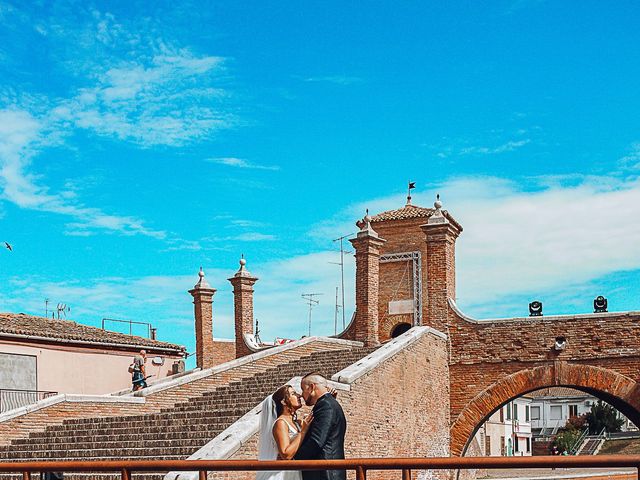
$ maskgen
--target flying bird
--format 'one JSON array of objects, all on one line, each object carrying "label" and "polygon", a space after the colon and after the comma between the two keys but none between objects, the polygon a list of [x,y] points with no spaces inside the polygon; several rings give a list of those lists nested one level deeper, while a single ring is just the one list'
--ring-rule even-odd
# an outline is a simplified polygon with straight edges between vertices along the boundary
[{"label": "flying bird", "polygon": [[7,242],[6,241],[4,242],[6,247],[9,251],[12,251],[13,250],[11,245]]}]

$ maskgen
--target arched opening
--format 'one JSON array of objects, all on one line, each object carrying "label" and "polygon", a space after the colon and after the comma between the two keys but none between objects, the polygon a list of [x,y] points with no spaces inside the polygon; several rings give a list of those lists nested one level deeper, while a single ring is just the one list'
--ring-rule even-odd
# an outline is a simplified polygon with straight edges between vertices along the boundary
[{"label": "arched opening", "polygon": [[411,327],[412,326],[408,323],[400,323],[396,325],[392,328],[391,334],[391,338],[395,338],[399,336],[408,331]]},{"label": "arched opening", "polygon": [[[506,411],[504,407],[513,403],[515,399],[534,391],[549,387],[567,387],[586,393],[609,404],[619,411],[636,426],[640,428],[640,385],[632,379],[611,370],[585,365],[567,364],[560,362],[560,364],[543,366],[517,372],[506,377],[492,385],[473,399],[456,417],[451,428],[451,454],[463,456],[480,428],[495,412],[503,412],[506,418]],[[526,410],[519,410],[519,417],[526,417]],[[518,451],[514,440],[512,440],[512,451]],[[510,435],[505,435],[505,448],[509,447],[506,439]],[[511,415],[513,420],[513,409]],[[531,409],[529,413],[531,420]]]}]

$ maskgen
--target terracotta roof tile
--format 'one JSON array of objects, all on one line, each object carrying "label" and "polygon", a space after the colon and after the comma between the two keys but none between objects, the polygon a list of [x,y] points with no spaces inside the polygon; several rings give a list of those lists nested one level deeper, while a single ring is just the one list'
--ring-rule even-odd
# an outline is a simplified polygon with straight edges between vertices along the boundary
[{"label": "terracotta roof tile", "polygon": [[67,320],[56,320],[23,314],[7,313],[0,313],[0,337],[6,334],[25,336],[35,336],[50,340],[56,343],[67,341],[75,343],[94,343],[106,346],[111,345],[125,345],[134,348],[140,348],[172,350],[179,354],[185,350],[183,346],[115,332],[104,330]]},{"label": "terracotta roof tile", "polygon": [[569,397],[583,397],[590,396],[588,393],[578,390],[566,387],[549,387],[527,393],[526,396],[531,398],[550,397],[558,398]]},{"label": "terracotta roof tile", "polygon": [[[414,205],[406,205],[399,209],[382,212],[372,216],[371,221],[373,223],[394,220],[402,220],[420,218],[428,219],[435,212],[435,208],[427,208]],[[446,210],[442,210],[444,216],[461,229],[460,225]]]},{"label": "terracotta roof tile", "polygon": [[403,208],[382,212],[373,216],[371,220],[373,222],[377,222],[391,220],[397,220],[417,218],[427,218],[431,216],[436,209],[430,208],[426,208],[413,205],[405,205]]}]

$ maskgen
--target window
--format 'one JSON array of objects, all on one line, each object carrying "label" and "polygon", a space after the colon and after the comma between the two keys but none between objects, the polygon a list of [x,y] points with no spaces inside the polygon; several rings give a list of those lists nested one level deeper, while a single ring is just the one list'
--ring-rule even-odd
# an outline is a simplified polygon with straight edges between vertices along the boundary
[{"label": "window", "polygon": [[513,405],[513,418],[514,420],[518,420],[518,404],[514,402]]},{"label": "window", "polygon": [[505,438],[506,437],[502,436],[500,438],[500,450],[502,456],[506,455]]},{"label": "window", "polygon": [[506,418],[507,420],[511,420],[511,404],[509,403],[507,403],[505,407],[506,409]]},{"label": "window", "polygon": [[551,406],[550,409],[550,419],[553,420],[558,420],[562,419],[562,408],[561,404],[556,406]]},{"label": "window", "polygon": [[531,439],[528,437],[526,437],[526,452],[530,452],[531,450]]},{"label": "window", "polygon": [[540,420],[540,407],[538,406],[532,406],[531,409],[531,420]]},{"label": "window", "polygon": [[503,423],[504,421],[504,408],[500,408],[500,422]]},{"label": "window", "polygon": [[578,405],[569,405],[569,417],[574,417],[578,415]]},{"label": "window", "polygon": [[527,404],[527,406],[525,406],[525,421],[528,422],[530,421],[530,408]]},{"label": "window", "polygon": [[491,448],[491,437],[487,435],[485,438],[485,454],[486,456],[490,456],[492,455]]},{"label": "window", "polygon": [[514,454],[520,450],[519,447],[519,437],[515,436],[514,439]]}]

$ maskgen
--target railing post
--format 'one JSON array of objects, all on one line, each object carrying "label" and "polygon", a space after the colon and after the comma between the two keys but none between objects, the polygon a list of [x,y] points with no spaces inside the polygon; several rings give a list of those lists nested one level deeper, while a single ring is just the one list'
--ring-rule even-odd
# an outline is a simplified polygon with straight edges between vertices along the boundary
[{"label": "railing post", "polygon": [[199,473],[199,480],[207,480],[207,471],[205,470],[200,470]]},{"label": "railing post", "polygon": [[121,480],[130,480],[130,473],[128,469],[122,469],[121,472]]},{"label": "railing post", "polygon": [[356,469],[356,480],[366,480],[366,470],[361,466],[357,466]]},{"label": "railing post", "polygon": [[411,480],[411,470],[406,468],[402,470],[402,480]]},{"label": "railing post", "polygon": [[23,480],[31,480],[31,472],[29,471],[24,471],[23,474]]}]

